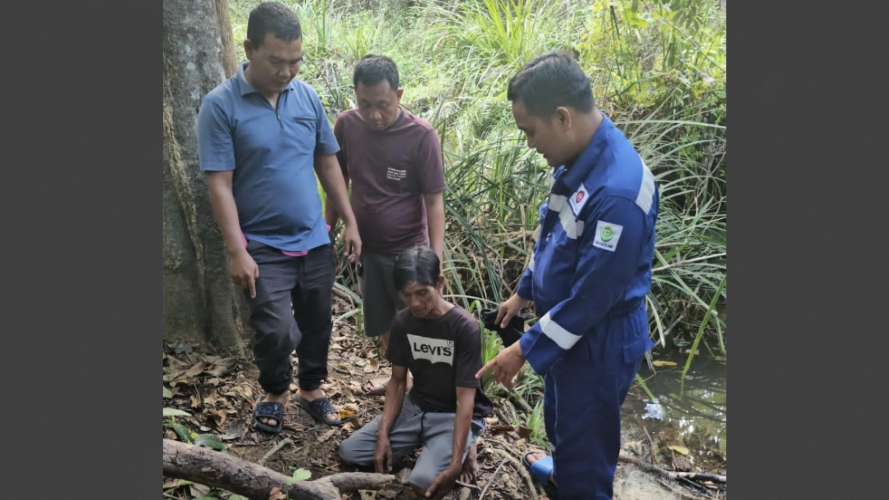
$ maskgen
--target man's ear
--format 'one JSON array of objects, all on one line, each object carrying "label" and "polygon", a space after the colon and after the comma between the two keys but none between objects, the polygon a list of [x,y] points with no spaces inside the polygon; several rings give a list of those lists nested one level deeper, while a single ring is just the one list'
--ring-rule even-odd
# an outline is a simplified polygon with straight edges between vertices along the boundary
[{"label": "man's ear", "polygon": [[396,91],[398,103],[401,100],[404,90],[403,88],[400,88]]},{"label": "man's ear", "polygon": [[570,111],[565,107],[557,107],[554,113],[554,118],[555,120],[563,131],[566,131],[570,129],[572,124],[572,117]]},{"label": "man's ear", "polygon": [[445,278],[444,275],[440,275],[438,279],[438,287],[440,290],[442,289],[445,282]]}]

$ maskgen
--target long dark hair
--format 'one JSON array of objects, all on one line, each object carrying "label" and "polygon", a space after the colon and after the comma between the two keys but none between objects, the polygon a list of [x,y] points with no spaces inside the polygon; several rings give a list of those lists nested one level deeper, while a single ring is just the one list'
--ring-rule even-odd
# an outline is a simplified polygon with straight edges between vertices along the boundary
[{"label": "long dark hair", "polygon": [[397,290],[402,290],[412,283],[417,283],[434,287],[438,287],[440,272],[440,262],[438,256],[431,248],[423,246],[417,246],[404,251],[397,258],[394,265],[394,284]]}]

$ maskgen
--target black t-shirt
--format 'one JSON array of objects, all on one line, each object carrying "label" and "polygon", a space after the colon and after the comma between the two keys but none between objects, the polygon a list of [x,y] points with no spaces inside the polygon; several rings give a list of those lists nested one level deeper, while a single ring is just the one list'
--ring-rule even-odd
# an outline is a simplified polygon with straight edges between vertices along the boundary
[{"label": "black t-shirt", "polygon": [[475,379],[476,373],[482,368],[481,331],[478,321],[462,307],[455,306],[438,319],[423,319],[413,316],[407,308],[397,314],[392,327],[387,358],[395,365],[407,367],[413,375],[414,383],[411,395],[416,403],[423,411],[435,413],[456,413],[456,387],[476,388],[473,418],[485,418],[493,411],[493,405],[482,389],[481,381]]}]

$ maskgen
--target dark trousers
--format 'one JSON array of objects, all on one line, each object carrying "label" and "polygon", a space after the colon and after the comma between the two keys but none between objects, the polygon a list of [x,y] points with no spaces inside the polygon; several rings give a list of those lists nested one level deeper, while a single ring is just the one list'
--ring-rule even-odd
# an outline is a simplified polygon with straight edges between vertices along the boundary
[{"label": "dark trousers", "polygon": [[327,365],[332,324],[331,313],[335,268],[331,246],[327,245],[312,250],[304,257],[289,257],[277,249],[251,241],[246,249],[259,267],[259,278],[256,283],[256,298],[252,299],[246,293],[251,312],[250,325],[255,331],[253,342],[254,361],[260,371],[259,382],[265,392],[272,394],[280,394],[287,391],[293,379],[291,358],[292,351],[297,350],[299,387],[306,391],[316,390],[328,376]]},{"label": "dark trousers", "polygon": [[619,455],[621,438],[621,409],[645,352],[650,344],[647,314],[643,306],[632,311],[609,318],[578,342],[546,376],[544,414],[547,434],[554,447],[554,472],[561,500],[611,500],[613,496],[613,482]]}]

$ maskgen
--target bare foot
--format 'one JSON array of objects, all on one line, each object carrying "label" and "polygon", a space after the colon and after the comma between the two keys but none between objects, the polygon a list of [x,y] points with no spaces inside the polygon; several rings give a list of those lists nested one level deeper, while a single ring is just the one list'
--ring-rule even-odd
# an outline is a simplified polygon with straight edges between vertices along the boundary
[{"label": "bare foot", "polygon": [[[304,391],[303,389],[299,389],[297,393],[299,397],[304,399],[309,402],[326,397],[323,391],[320,388],[313,391]],[[335,411],[326,415],[325,414],[325,419],[331,422],[334,422],[338,420],[338,415]]]},{"label": "bare foot", "polygon": [[[285,406],[289,398],[289,393],[285,391],[284,393],[278,395],[266,394],[261,402],[275,402],[279,403],[283,406]],[[257,420],[263,423],[272,427],[276,427],[278,424],[277,419],[265,417],[262,417]]]},{"label": "bare foot", "polygon": [[370,380],[365,384],[364,389],[365,393],[372,395],[385,395],[388,383],[390,379],[387,377],[381,377],[376,379]]},{"label": "bare foot", "polygon": [[[537,461],[546,457],[546,454],[542,452],[536,452],[527,456],[527,460],[530,465],[533,465]],[[549,481],[553,484],[557,486],[557,484],[554,479],[554,471],[550,473]]]},{"label": "bare foot", "polygon": [[475,479],[478,471],[477,454],[477,441],[473,443],[463,464],[462,471],[459,480],[466,484],[471,484]]}]

